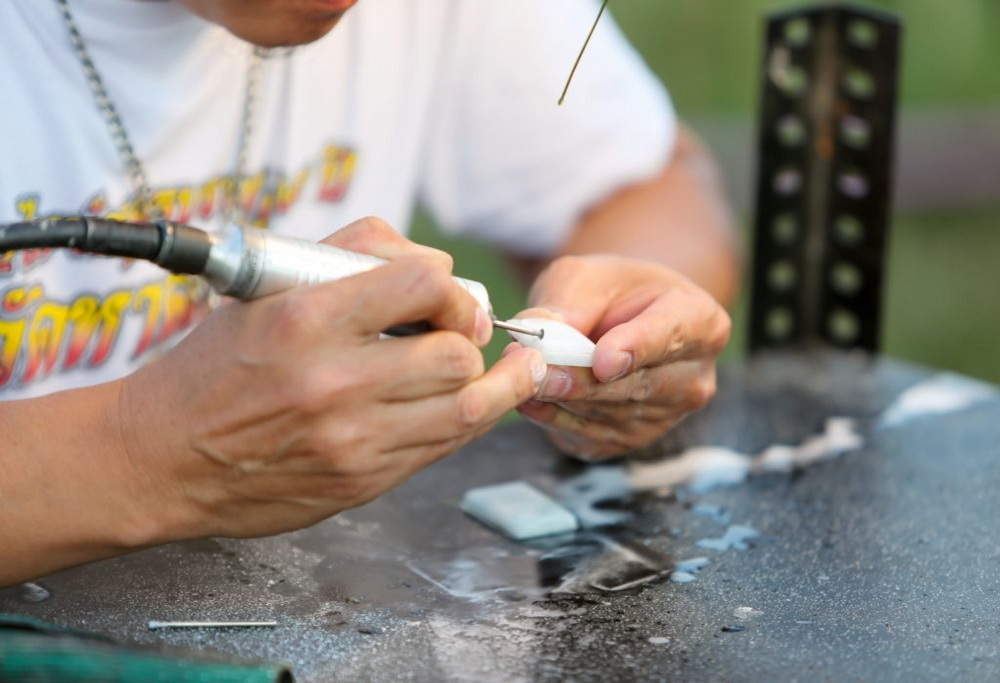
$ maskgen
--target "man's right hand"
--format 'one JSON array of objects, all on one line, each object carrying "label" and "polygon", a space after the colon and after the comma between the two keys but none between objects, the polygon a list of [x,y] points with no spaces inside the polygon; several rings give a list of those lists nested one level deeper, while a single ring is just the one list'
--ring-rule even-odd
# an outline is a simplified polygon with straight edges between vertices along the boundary
[{"label": "man's right hand", "polygon": [[[471,295],[451,279],[450,257],[409,242],[376,219],[365,219],[328,238],[327,243],[388,258],[387,265],[345,279],[288,291],[250,302],[223,304],[177,346],[152,363],[122,380],[35,399],[0,403],[0,431],[9,437],[0,458],[0,587],[73,565],[172,540],[218,535],[240,537],[265,535],[299,528],[368,501],[488,430],[503,414],[534,395],[547,369],[538,353],[528,349],[509,355],[485,372],[480,349],[492,333],[491,322]],[[404,338],[380,339],[380,332],[397,324],[428,320],[436,331]]]},{"label": "man's right hand", "polygon": [[[330,238],[327,242],[391,259],[387,265],[343,280],[288,291],[256,301],[224,304],[169,354],[126,379],[121,394],[123,436],[136,476],[156,476],[161,497],[157,509],[176,511],[180,536],[254,536],[299,528],[372,499],[488,430],[504,413],[534,395],[546,369],[536,351],[508,356],[485,373],[480,347],[488,341],[492,330],[488,316],[468,293],[451,279],[451,257],[410,243],[377,219],[364,219]],[[379,339],[380,332],[396,324],[428,320],[435,332],[395,339]]]}]

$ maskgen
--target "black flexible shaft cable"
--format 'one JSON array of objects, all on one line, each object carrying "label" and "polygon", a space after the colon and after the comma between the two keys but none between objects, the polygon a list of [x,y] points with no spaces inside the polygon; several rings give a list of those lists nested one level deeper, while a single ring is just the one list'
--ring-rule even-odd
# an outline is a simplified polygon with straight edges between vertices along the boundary
[{"label": "black flexible shaft cable", "polygon": [[136,223],[85,216],[72,216],[0,225],[0,252],[33,248],[72,248],[88,253],[146,260],[157,264],[176,273],[198,274],[203,272],[212,245],[208,234],[194,227],[162,221],[155,223]]}]

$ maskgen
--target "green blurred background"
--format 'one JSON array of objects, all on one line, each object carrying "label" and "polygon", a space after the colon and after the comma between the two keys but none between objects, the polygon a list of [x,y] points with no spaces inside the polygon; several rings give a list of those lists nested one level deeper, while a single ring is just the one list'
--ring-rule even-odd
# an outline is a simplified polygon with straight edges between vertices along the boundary
[{"label": "green blurred background", "polygon": [[[895,12],[904,22],[899,128],[897,136],[896,207],[892,224],[883,323],[883,350],[892,356],[1000,382],[1000,170],[1000,0],[887,0],[866,4]],[[763,19],[767,12],[804,3],[751,0],[610,0],[609,9],[655,72],[667,83],[680,116],[708,141],[728,177],[746,243],[752,195],[758,77]],[[457,273],[487,282],[499,315],[511,315],[522,307],[523,292],[506,267],[485,248],[441,235],[425,216],[417,216],[414,238],[454,253]],[[734,310],[734,337],[724,359],[736,358],[745,350],[745,302]],[[486,353],[491,363],[505,342],[498,336]]]}]

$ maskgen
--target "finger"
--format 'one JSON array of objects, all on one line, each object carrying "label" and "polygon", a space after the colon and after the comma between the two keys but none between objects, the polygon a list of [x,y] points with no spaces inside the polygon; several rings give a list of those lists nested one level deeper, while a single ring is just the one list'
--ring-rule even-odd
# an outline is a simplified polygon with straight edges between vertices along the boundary
[{"label": "finger", "polygon": [[692,287],[676,287],[660,296],[633,318],[609,330],[598,341],[594,356],[593,370],[595,378],[604,382],[616,380],[639,368],[661,365],[675,361],[717,356],[729,341],[730,319],[724,309],[708,295]]},{"label": "finger", "polygon": [[352,251],[370,254],[390,261],[405,255],[422,255],[433,260],[441,267],[451,272],[453,266],[452,257],[446,252],[416,243],[408,239],[380,218],[370,216],[354,221],[321,241],[325,244]]},{"label": "finger", "polygon": [[565,315],[560,311],[550,309],[541,307],[531,307],[520,312],[513,317],[520,319],[529,318],[542,318],[565,322]]},{"label": "finger", "polygon": [[567,412],[587,420],[602,422],[609,425],[621,427],[635,421],[658,422],[671,419],[686,411],[674,406],[637,402],[571,401],[556,404]]},{"label": "finger", "polygon": [[610,262],[616,258],[599,255],[561,257],[550,264],[535,281],[529,293],[528,299],[534,310],[543,309],[588,335],[604,316],[609,302],[615,297],[619,288],[618,278],[603,277]]},{"label": "finger", "polygon": [[503,358],[512,353],[518,349],[523,348],[521,344],[515,341],[511,341],[513,342],[508,343],[506,347],[501,351],[500,357]]},{"label": "finger", "polygon": [[483,353],[465,337],[450,331],[438,331],[394,339],[388,339],[367,345],[357,360],[375,368],[373,380],[377,387],[375,396],[382,401],[406,401],[456,390],[484,373]]},{"label": "finger", "polygon": [[556,418],[560,413],[559,407],[552,404],[531,405],[530,401],[517,409],[525,418],[541,427],[560,451],[586,461],[596,461],[617,455],[632,450],[629,446],[620,442],[618,433],[609,430],[606,434],[595,434],[593,428],[589,434],[584,434],[582,426],[570,428],[553,426],[553,420],[558,419],[565,425],[564,418]]},{"label": "finger", "polygon": [[714,358],[689,361],[680,361],[657,367],[639,369],[618,380],[607,382],[599,382],[589,369],[551,366],[535,399],[553,402],[580,401],[637,402],[671,405],[683,402],[701,405],[715,392],[715,369]]},{"label": "finger", "polygon": [[373,340],[381,331],[400,324],[426,321],[435,329],[455,331],[480,344],[491,335],[491,324],[486,314],[470,293],[452,280],[448,271],[421,256],[406,255],[374,269],[332,282],[323,283],[299,290],[299,294],[288,298],[297,302],[287,318],[305,317],[315,322],[324,320],[327,327],[342,325],[356,334]]},{"label": "finger", "polygon": [[518,407],[518,411],[525,417],[545,430],[561,449],[570,454],[586,459],[597,459],[619,455],[648,444],[666,432],[677,421],[669,419],[658,421],[634,420],[626,423],[610,424],[597,420],[592,420],[573,414],[560,405],[530,401]]},{"label": "finger", "polygon": [[450,443],[457,448],[488,429],[507,412],[531,398],[544,374],[545,364],[539,352],[529,349],[521,349],[501,359],[483,375],[457,391],[421,400],[386,404],[380,414],[386,425],[407,425],[408,429],[402,431],[400,438],[406,440],[393,449],[403,456],[415,459],[419,468],[440,455],[440,443]]}]

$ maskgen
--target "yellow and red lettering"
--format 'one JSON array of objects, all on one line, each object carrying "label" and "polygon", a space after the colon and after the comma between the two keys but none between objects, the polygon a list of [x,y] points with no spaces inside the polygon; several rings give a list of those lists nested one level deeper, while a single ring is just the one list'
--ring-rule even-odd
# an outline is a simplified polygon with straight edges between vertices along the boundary
[{"label": "yellow and red lettering", "polygon": [[133,311],[145,313],[145,319],[139,341],[133,354],[133,358],[140,357],[152,348],[165,342],[176,334],[188,328],[207,314],[207,290],[204,284],[193,278],[181,275],[171,275],[163,280],[145,285],[137,292],[132,304]]},{"label": "yellow and red lettering", "polygon": [[321,183],[319,197],[322,201],[335,202],[343,199],[353,178],[356,162],[356,154],[353,150],[331,145],[324,150],[324,159],[322,167]]},{"label": "yellow and red lettering", "polygon": [[30,321],[25,339],[27,344],[26,349],[27,354],[24,372],[21,378],[22,383],[29,383],[38,376],[46,376],[55,369],[65,333],[68,314],[68,306],[52,301],[46,301],[37,307]]},{"label": "yellow and red lettering", "polygon": [[69,306],[68,317],[72,324],[72,329],[66,351],[63,367],[69,369],[76,367],[89,347],[93,346],[87,366],[96,367],[106,361],[116,341],[124,321],[124,314],[133,298],[132,290],[123,289],[111,293],[102,300],[92,295],[83,295],[74,300]]}]

